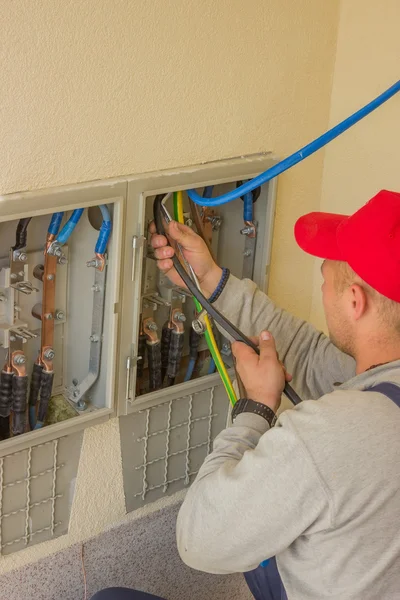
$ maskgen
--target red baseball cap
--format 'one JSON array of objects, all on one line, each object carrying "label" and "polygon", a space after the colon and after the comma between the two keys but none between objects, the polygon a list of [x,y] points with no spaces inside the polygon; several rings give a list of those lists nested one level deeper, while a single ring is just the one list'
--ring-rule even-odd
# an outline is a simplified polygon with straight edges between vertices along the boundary
[{"label": "red baseball cap", "polygon": [[301,217],[295,224],[295,237],[298,244],[305,252],[320,258],[347,262],[354,271],[367,283],[378,292],[390,299],[400,303],[400,193],[382,190],[366,204],[351,216],[319,212],[313,212]]}]

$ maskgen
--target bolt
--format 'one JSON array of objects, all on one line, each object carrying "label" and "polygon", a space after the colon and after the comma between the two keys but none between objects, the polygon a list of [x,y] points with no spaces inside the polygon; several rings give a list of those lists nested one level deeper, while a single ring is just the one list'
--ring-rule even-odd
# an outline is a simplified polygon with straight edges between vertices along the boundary
[{"label": "bolt", "polygon": [[228,343],[224,343],[222,346],[222,350],[225,352],[228,352],[230,350],[229,345]]},{"label": "bolt", "polygon": [[53,360],[55,356],[55,353],[53,349],[52,348],[48,348],[44,353],[44,358],[48,360]]},{"label": "bolt", "polygon": [[26,262],[28,258],[27,254],[24,252],[18,252],[15,257],[15,260],[17,260],[21,262]]},{"label": "bolt", "polygon": [[53,317],[52,313],[46,313],[44,316],[44,317],[46,320],[50,320],[54,318]]},{"label": "bolt", "polygon": [[15,355],[14,362],[17,365],[22,365],[26,363],[26,357],[23,355],[21,354],[16,356]]},{"label": "bolt", "polygon": [[9,339],[11,342],[15,342],[16,341],[16,337],[12,335],[11,335]]},{"label": "bolt", "polygon": [[99,292],[100,290],[100,286],[96,284],[93,284],[91,288],[93,292]]},{"label": "bolt", "polygon": [[73,392],[73,397],[75,398],[79,397],[79,392],[80,391],[76,390],[74,391]]},{"label": "bolt", "polygon": [[148,323],[147,324],[146,326],[148,330],[153,331],[157,331],[158,329],[158,328],[157,324],[153,321],[152,321]]},{"label": "bolt", "polygon": [[13,280],[17,279],[17,277],[18,277],[16,273],[11,273],[10,278]]},{"label": "bolt", "polygon": [[252,233],[253,232],[253,228],[249,227],[246,227],[242,229],[241,228],[240,233],[243,235],[248,235]]},{"label": "bolt", "polygon": [[184,322],[186,321],[186,317],[184,313],[180,312],[179,312],[175,314],[175,319],[179,322]]},{"label": "bolt", "polygon": [[53,252],[55,256],[59,257],[63,256],[63,253],[61,247],[58,245],[53,245]]},{"label": "bolt", "polygon": [[84,411],[85,410],[87,406],[85,401],[82,399],[80,399],[77,404],[76,406],[77,410],[82,411]]},{"label": "bolt", "polygon": [[87,261],[86,265],[88,266],[86,267],[97,267],[98,265],[98,261],[95,259],[91,259],[93,260]]},{"label": "bolt", "polygon": [[56,310],[55,315],[56,320],[64,320],[65,318],[65,314],[63,310]]},{"label": "bolt", "polygon": [[252,255],[252,251],[249,249],[247,249],[243,252],[243,256],[246,257],[250,257]]},{"label": "bolt", "polygon": [[14,308],[15,312],[20,312],[22,310],[20,306],[16,305],[14,305]]},{"label": "bolt", "polygon": [[185,222],[186,226],[191,227],[192,227],[193,223],[192,219],[188,218]]},{"label": "bolt", "polygon": [[46,278],[48,279],[46,280],[52,281],[54,278],[54,274],[48,274]]},{"label": "bolt", "polygon": [[65,255],[58,256],[57,263],[61,265],[65,265],[68,261]]},{"label": "bolt", "polygon": [[75,377],[72,381],[72,383],[75,387],[76,386],[78,385],[78,381]]},{"label": "bolt", "polygon": [[89,338],[91,342],[96,343],[99,341],[99,337],[97,335],[93,334]]}]

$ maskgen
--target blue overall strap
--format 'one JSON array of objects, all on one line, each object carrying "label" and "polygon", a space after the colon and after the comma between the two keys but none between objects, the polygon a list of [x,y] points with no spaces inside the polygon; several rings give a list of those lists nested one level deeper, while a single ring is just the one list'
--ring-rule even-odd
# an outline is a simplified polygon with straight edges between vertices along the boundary
[{"label": "blue overall strap", "polygon": [[254,570],[244,573],[244,576],[251,592],[256,600],[288,600],[277,566],[275,556],[264,562]]},{"label": "blue overall strap", "polygon": [[362,391],[369,391],[378,392],[384,395],[391,400],[400,408],[400,386],[392,383],[386,382],[381,383],[377,384],[368,388]]}]

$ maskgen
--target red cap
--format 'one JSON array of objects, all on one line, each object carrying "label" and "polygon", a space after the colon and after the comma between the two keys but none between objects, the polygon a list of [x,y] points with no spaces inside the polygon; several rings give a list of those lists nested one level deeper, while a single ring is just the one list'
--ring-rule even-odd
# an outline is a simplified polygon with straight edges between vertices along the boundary
[{"label": "red cap", "polygon": [[350,266],[364,281],[381,294],[400,303],[400,193],[382,190],[365,205],[351,216],[318,212],[310,213],[300,218],[295,225],[295,237],[298,244],[307,253],[320,258],[347,262]]}]

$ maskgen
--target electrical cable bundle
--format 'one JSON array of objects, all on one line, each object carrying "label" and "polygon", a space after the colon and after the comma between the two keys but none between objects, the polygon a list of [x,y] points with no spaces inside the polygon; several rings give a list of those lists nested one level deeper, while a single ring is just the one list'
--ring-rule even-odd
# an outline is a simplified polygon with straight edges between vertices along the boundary
[{"label": "electrical cable bundle", "polygon": [[[208,301],[189,274],[188,274],[175,254],[172,259],[175,269],[193,296],[197,312],[202,314],[203,308],[207,312],[204,316],[204,321],[206,325],[205,337],[211,353],[228,394],[230,400],[233,405],[236,401],[236,396],[233,387],[221,358],[213,333],[209,316],[213,318],[230,337],[249,346],[259,355],[259,348],[234,325],[226,318]],[[163,223],[162,212],[164,195],[157,195],[153,204],[154,217],[157,233],[160,235],[166,235]],[[285,394],[293,404],[298,404],[301,400],[297,394],[287,382],[284,389]]]}]

